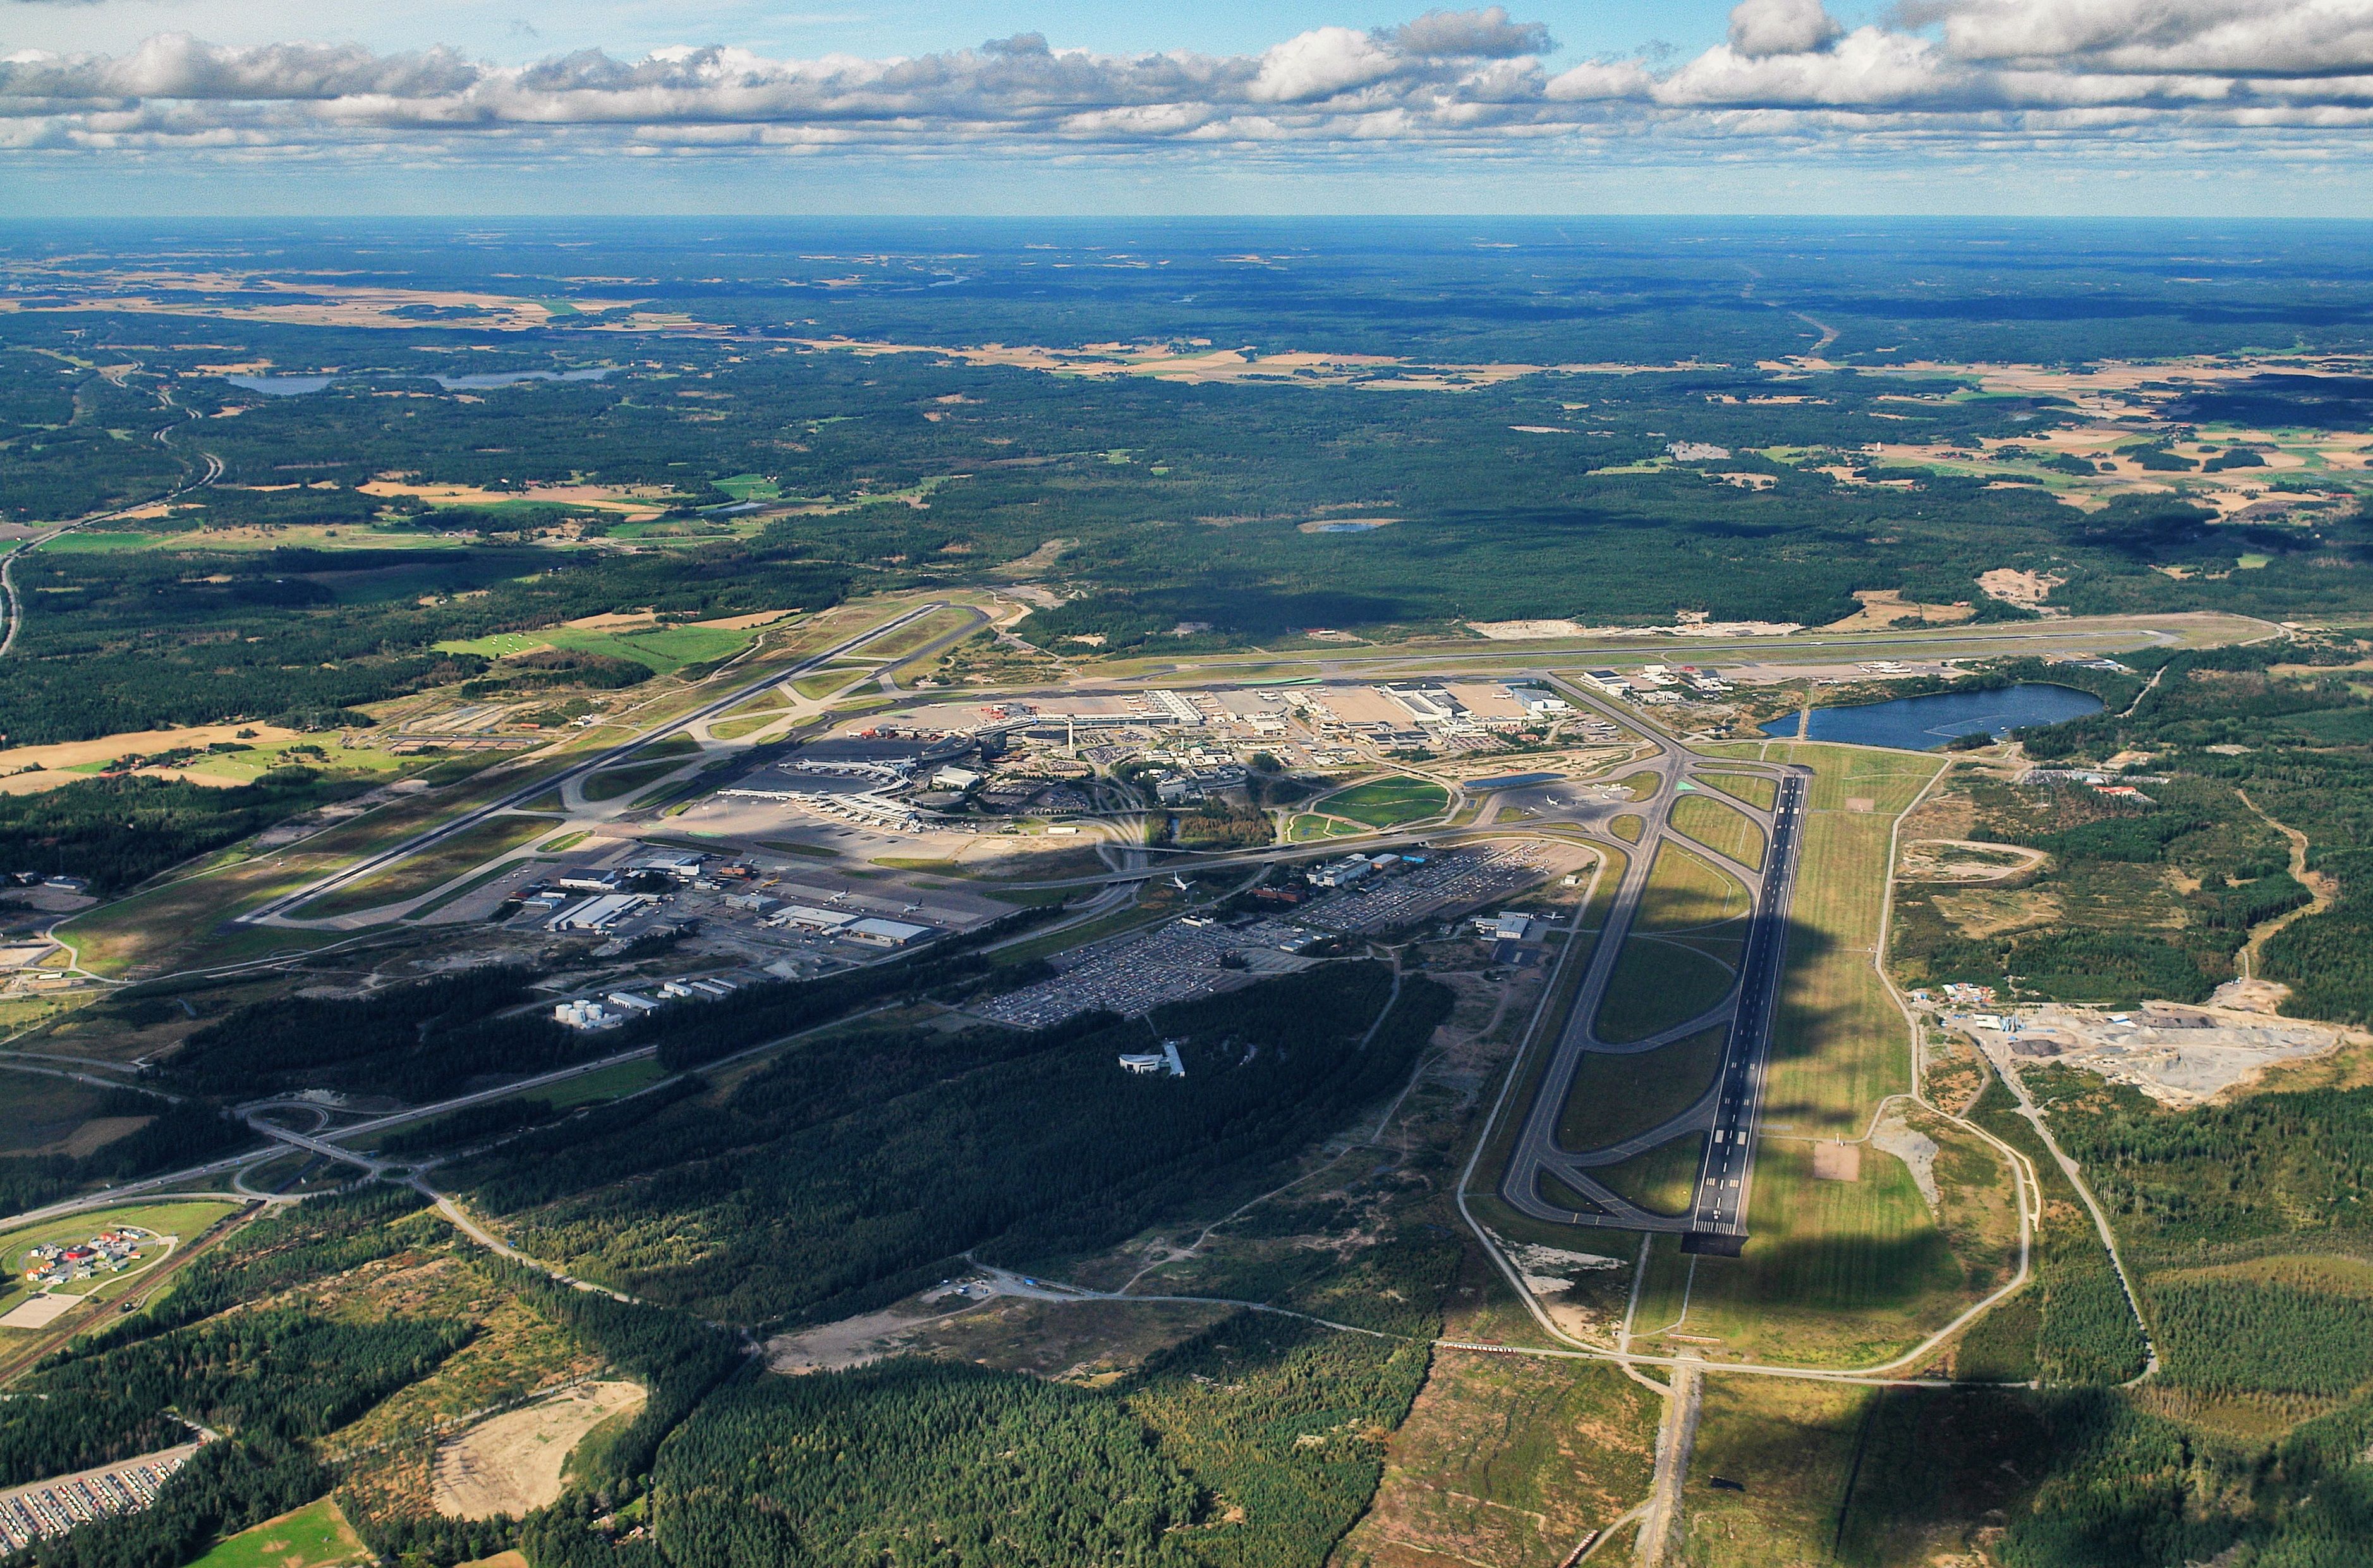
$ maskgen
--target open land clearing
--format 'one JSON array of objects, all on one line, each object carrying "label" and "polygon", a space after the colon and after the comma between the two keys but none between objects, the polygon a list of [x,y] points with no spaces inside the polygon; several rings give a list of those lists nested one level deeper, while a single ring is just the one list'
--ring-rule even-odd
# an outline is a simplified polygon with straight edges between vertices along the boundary
[{"label": "open land clearing", "polygon": [[579,1442],[604,1422],[640,1408],[647,1396],[640,1385],[624,1381],[602,1381],[554,1394],[522,1409],[490,1418],[439,1446],[435,1462],[435,1500],[438,1512],[463,1518],[481,1519],[505,1514],[520,1516],[559,1499],[567,1459]]},{"label": "open land clearing", "polygon": [[198,1560],[193,1568],[342,1568],[376,1562],[376,1555],[362,1542],[334,1501],[325,1498],[228,1537]]}]

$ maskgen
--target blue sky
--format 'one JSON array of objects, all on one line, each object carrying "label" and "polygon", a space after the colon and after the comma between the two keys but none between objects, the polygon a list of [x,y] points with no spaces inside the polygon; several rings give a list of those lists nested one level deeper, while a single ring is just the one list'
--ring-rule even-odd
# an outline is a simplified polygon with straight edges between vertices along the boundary
[{"label": "blue sky", "polygon": [[2373,216],[2373,0],[1908,0],[1880,7],[1804,0],[1567,0],[1460,10],[1335,0],[1151,6],[1057,0],[795,0],[789,5],[438,0],[0,0],[0,208],[22,215],[401,212],[1103,213],[1931,213]]}]

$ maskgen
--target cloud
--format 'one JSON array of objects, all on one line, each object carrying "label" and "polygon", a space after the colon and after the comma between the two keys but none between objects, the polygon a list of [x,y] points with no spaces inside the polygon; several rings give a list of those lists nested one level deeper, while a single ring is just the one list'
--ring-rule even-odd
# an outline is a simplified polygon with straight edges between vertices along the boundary
[{"label": "cloud", "polygon": [[2373,0],[1916,0],[1903,8],[1908,24],[1942,23],[1946,50],[1958,59],[2029,65],[2074,66],[2095,71],[2313,77],[2358,74],[2373,69]]},{"label": "cloud", "polygon": [[1501,59],[1546,54],[1555,47],[1544,24],[1514,22],[1502,6],[1494,6],[1479,11],[1454,12],[1436,9],[1384,34],[1396,49],[1407,54]]},{"label": "cloud", "polygon": [[1749,58],[1809,53],[1824,48],[1845,31],[1827,12],[1821,0],[1743,0],[1730,14],[1728,46],[1737,55]]},{"label": "cloud", "polygon": [[465,158],[464,146],[512,146],[543,157],[582,151],[970,153],[996,147],[1112,158],[1231,147],[1262,158],[1409,150],[1526,158],[1559,145],[1600,157],[1652,146],[1949,150],[2087,144],[2132,149],[2278,141],[2355,158],[2373,99],[2373,0],[1905,0],[1888,22],[1843,29],[1818,0],[1741,0],[1724,41],[1689,59],[1601,58],[1549,68],[1550,36],[1502,8],[1433,10],[1392,29],[1315,28],[1248,54],[1095,53],[1026,32],[969,48],[904,57],[777,58],[722,43],[686,44],[625,59],[594,48],[506,65],[437,48],[398,53],[298,41],[241,49],[165,32],[119,54],[21,52],[0,57],[0,148],[232,147],[246,156],[385,153]]}]

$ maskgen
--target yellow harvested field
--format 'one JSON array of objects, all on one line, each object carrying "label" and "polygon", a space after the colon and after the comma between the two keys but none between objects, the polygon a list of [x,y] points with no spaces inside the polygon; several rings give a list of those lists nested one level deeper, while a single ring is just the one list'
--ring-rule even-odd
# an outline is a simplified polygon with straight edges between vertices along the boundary
[{"label": "yellow harvested field", "polygon": [[91,740],[0,749],[0,775],[26,768],[60,769],[116,759],[128,755],[148,755],[235,741],[240,731],[251,731],[246,743],[265,747],[299,739],[298,731],[261,724],[219,724],[186,728],[121,732]]},{"label": "yellow harvested field", "polygon": [[648,521],[660,516],[674,493],[655,486],[610,486],[590,485],[530,486],[517,491],[500,491],[463,485],[424,485],[384,475],[357,487],[362,493],[383,497],[410,497],[436,505],[488,506],[521,502],[572,506],[623,511],[629,521]]},{"label": "yellow harvested field", "polygon": [[604,1381],[577,1387],[483,1422],[438,1447],[434,1465],[434,1502],[438,1513],[468,1519],[485,1519],[499,1515],[521,1515],[556,1501],[562,1493],[562,1475],[568,1455],[590,1432],[611,1417],[640,1408],[647,1396],[641,1386],[626,1381]]},{"label": "yellow harvested field", "polygon": [[1549,372],[1647,373],[1700,368],[1690,365],[1467,363],[1432,364],[1388,356],[1296,351],[1262,355],[1245,349],[1212,347],[1192,354],[1175,354],[1167,347],[1111,343],[1070,349],[1028,345],[953,346],[833,338],[798,340],[802,347],[873,356],[913,353],[939,356],[965,363],[1081,376],[1144,376],[1192,384],[1285,380],[1304,386],[1363,383],[1400,390],[1467,390]]}]

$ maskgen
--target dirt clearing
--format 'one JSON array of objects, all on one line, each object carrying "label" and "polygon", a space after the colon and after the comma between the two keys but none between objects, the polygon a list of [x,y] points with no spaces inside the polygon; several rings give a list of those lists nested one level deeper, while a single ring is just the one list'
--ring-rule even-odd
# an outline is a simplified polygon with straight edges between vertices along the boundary
[{"label": "dirt clearing", "polygon": [[434,1465],[434,1501],[439,1513],[470,1520],[503,1515],[520,1515],[556,1501],[562,1493],[562,1470],[569,1454],[589,1432],[611,1417],[641,1407],[646,1390],[632,1382],[606,1381],[579,1387],[481,1422],[438,1448]]}]

